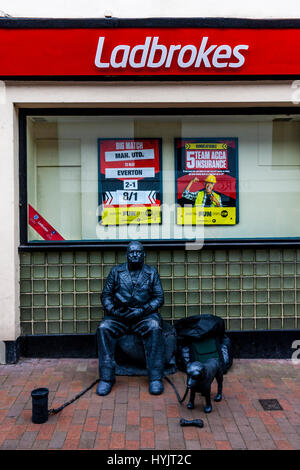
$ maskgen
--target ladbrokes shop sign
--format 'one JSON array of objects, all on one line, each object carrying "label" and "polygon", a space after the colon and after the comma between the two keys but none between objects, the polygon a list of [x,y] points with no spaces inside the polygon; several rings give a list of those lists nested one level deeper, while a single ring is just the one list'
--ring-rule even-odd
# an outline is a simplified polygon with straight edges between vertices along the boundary
[{"label": "ladbrokes shop sign", "polygon": [[137,22],[135,28],[134,21],[118,20],[117,24],[109,21],[96,23],[82,20],[73,21],[63,20],[5,20],[0,20],[0,78],[61,77],[171,77],[243,77],[270,76],[274,77],[297,76],[300,70],[300,22],[296,20],[292,22],[277,21],[240,20],[240,22],[224,20],[221,27],[214,27],[213,19],[207,26],[207,21],[193,20],[191,28],[186,26],[187,21],[174,20],[174,28],[169,20],[166,27],[161,26],[162,20],[157,24],[153,19],[149,28],[147,20]]}]

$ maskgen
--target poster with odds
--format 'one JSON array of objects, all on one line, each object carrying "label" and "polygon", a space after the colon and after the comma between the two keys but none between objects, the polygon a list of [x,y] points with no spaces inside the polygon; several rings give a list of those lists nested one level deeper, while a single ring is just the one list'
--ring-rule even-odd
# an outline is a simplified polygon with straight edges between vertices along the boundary
[{"label": "poster with odds", "polygon": [[99,161],[99,203],[101,207],[100,224],[105,225],[150,224],[161,224],[162,189],[161,168],[161,138],[116,138],[114,139],[98,139]]},{"label": "poster with odds", "polygon": [[177,222],[177,225],[234,225],[238,223],[238,138],[175,138],[176,175]]}]

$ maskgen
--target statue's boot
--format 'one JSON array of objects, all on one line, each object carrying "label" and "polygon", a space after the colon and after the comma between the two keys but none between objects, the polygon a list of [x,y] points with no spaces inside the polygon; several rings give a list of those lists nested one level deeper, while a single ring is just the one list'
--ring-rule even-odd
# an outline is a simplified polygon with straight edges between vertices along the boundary
[{"label": "statue's boot", "polygon": [[150,381],[149,386],[149,393],[153,395],[159,395],[163,393],[164,389],[164,388],[162,380],[152,380],[154,381]]},{"label": "statue's boot", "polygon": [[110,393],[115,381],[108,381],[100,380],[100,381],[97,387],[96,392],[98,395],[103,396],[107,395]]}]

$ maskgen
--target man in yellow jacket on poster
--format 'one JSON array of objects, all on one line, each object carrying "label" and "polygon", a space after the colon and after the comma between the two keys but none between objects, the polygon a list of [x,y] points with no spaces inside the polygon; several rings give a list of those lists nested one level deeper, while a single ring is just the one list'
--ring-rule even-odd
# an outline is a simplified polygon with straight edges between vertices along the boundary
[{"label": "man in yellow jacket on poster", "polygon": [[190,189],[193,184],[199,181],[198,177],[194,177],[189,183],[183,192],[182,197],[189,200],[193,202],[195,206],[208,207],[222,207],[222,203],[221,196],[213,191],[214,186],[216,182],[216,177],[210,173],[205,179],[204,188],[200,190],[195,192],[191,192]]}]

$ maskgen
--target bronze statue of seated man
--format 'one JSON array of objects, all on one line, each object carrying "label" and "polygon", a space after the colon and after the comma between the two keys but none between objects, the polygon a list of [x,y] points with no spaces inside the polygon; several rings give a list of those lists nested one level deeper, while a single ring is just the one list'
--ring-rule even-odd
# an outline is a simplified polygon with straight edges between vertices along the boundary
[{"label": "bronze statue of seated man", "polygon": [[155,268],[144,263],[145,255],[143,245],[139,242],[131,242],[127,248],[127,263],[112,268],[106,280],[101,296],[101,301],[105,312],[105,316],[97,329],[97,335],[100,379],[96,393],[100,395],[106,395],[110,392],[115,381],[115,361],[114,357],[116,342],[123,335],[127,333],[133,333],[141,336],[144,345],[147,371],[149,379],[149,392],[154,395],[162,394],[164,389],[162,380],[164,373],[164,345],[162,333],[162,320],[158,310],[165,300],[158,272]]}]

